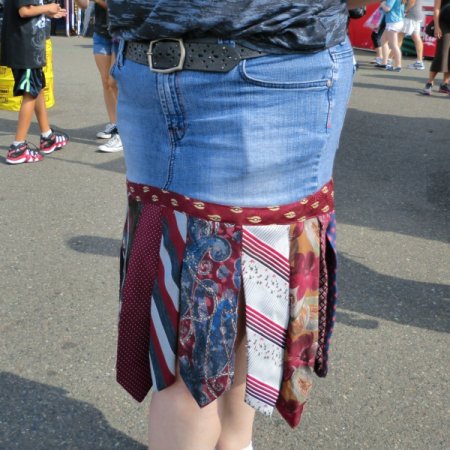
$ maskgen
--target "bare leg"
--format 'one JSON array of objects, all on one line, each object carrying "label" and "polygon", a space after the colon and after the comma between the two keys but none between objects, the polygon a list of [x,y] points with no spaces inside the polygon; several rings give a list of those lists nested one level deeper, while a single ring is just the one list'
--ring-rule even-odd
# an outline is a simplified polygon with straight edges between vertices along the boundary
[{"label": "bare leg", "polygon": [[100,74],[102,83],[104,99],[107,112],[109,119],[110,123],[116,123],[117,87],[115,81],[109,74],[110,69],[114,61],[114,55],[94,54],[96,64]]},{"label": "bare leg", "polygon": [[[398,42],[398,33],[394,31],[389,30],[385,30],[385,34],[384,32],[383,37],[384,38],[386,34],[386,41],[392,52],[393,64],[394,67],[401,67],[402,59],[401,51]],[[384,64],[387,64],[387,60],[388,58],[387,54],[383,53],[385,60]]]},{"label": "bare leg", "polygon": [[217,446],[217,450],[241,450],[248,446],[252,439],[252,435],[255,410],[244,402],[246,384],[247,362],[246,337],[245,334],[245,304],[242,295],[239,302],[238,327],[238,331],[236,349],[235,372],[235,380],[232,388],[218,399],[220,419],[222,429]]},{"label": "bare leg", "polygon": [[27,137],[30,126],[35,108],[36,99],[28,93],[24,93],[21,106],[19,113],[15,139],[17,141],[25,141]]},{"label": "bare leg", "polygon": [[431,85],[434,81],[436,77],[438,72],[432,72],[430,71],[429,73],[429,77],[427,83],[431,83]]},{"label": "bare leg", "polygon": [[199,407],[178,374],[175,384],[159,392],[154,392],[151,399],[149,415],[149,450],[212,450],[220,434],[220,424],[216,401],[203,408]]},{"label": "bare leg", "polygon": [[405,35],[405,34],[400,32],[399,34],[398,32],[398,45],[400,49],[401,49]]},{"label": "bare leg", "polygon": [[382,57],[383,59],[382,64],[385,65],[387,64],[389,56],[390,51],[388,41],[387,35],[387,31],[385,30],[383,33],[381,43],[382,41],[382,47],[381,45],[382,53]]},{"label": "bare leg", "polygon": [[450,72],[444,72],[443,77],[443,82],[444,84],[448,84],[450,79]]},{"label": "bare leg", "polygon": [[34,109],[41,133],[44,133],[50,130],[50,125],[48,120],[48,116],[43,91],[42,89],[41,91],[36,99],[35,103],[35,107]]},{"label": "bare leg", "polygon": [[423,42],[419,34],[414,33],[411,37],[414,43],[416,51],[417,57],[417,61],[423,61]]}]

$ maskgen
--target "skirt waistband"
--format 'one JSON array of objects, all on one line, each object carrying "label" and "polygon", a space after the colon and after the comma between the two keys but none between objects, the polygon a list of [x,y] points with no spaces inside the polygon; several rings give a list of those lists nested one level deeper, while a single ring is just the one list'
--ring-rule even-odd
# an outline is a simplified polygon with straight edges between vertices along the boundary
[{"label": "skirt waistband", "polygon": [[245,225],[258,225],[287,224],[299,222],[334,211],[334,187],[332,179],[316,192],[301,200],[285,205],[277,205],[261,208],[230,206],[197,200],[189,197],[154,187],[127,181],[127,188],[128,196],[139,202],[167,207],[200,218],[207,220]]}]

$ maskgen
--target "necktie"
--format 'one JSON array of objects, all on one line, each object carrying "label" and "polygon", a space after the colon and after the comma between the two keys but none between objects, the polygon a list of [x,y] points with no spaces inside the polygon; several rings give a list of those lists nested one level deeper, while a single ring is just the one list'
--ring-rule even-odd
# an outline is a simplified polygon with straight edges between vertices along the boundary
[{"label": "necktie", "polygon": [[142,401],[151,387],[152,383],[150,372],[149,353],[150,309],[150,299],[154,281],[157,273],[157,266],[161,235],[161,207],[154,205],[146,205],[138,206],[136,200],[131,200],[125,227],[122,254],[122,267],[125,272],[122,281],[121,304],[118,328],[118,341],[116,367],[116,379],[137,401]]},{"label": "necktie", "polygon": [[315,367],[315,373],[321,377],[325,377],[328,371],[328,359],[329,345],[334,325],[336,312],[337,296],[336,271],[337,266],[336,245],[336,228],[335,213],[318,217],[322,228],[321,237],[321,275],[319,293],[319,345],[316,356]]},{"label": "necktie", "polygon": [[181,280],[180,312],[178,354],[180,373],[186,385],[199,405],[203,406],[214,400],[231,387],[234,375],[234,348],[236,336],[236,324],[237,304],[240,286],[240,252],[241,230],[239,226],[196,218],[188,216],[186,244]]},{"label": "necktie", "polygon": [[308,397],[312,384],[312,378],[317,347],[318,331],[318,310],[319,276],[321,245],[319,222],[315,218],[291,225],[290,238],[290,316],[284,361],[283,380],[277,404],[277,409],[293,429],[297,426],[300,420],[304,405]]},{"label": "necktie", "polygon": [[248,366],[245,401],[257,410],[267,415],[271,414],[278,398],[283,369],[282,362],[289,316],[289,225],[269,225],[267,226],[244,226],[242,246],[242,269],[245,291],[247,344],[248,354]]},{"label": "necktie", "polygon": [[154,388],[159,391],[173,383],[175,379],[175,371],[178,333],[180,282],[180,274],[186,238],[186,215],[168,208],[164,208],[162,220],[162,237],[159,255],[158,275],[153,289],[151,307],[150,342],[150,365]]}]

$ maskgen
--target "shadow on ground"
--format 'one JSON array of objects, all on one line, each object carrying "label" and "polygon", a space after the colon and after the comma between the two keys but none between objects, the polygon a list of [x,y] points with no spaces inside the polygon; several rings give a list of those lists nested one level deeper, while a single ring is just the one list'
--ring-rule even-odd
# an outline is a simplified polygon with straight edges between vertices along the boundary
[{"label": "shadow on ground", "polygon": [[52,450],[60,449],[81,450],[117,449],[124,450],[146,450],[147,447],[132,439],[109,425],[101,411],[89,404],[68,397],[67,392],[63,389],[32,381],[3,371],[0,375],[0,448],[6,449],[3,444],[8,443],[7,450]]}]

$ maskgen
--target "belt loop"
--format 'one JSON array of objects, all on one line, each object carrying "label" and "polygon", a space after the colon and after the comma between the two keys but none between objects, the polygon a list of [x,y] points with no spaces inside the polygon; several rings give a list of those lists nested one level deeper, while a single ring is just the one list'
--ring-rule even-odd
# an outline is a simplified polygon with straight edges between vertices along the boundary
[{"label": "belt loop", "polygon": [[122,37],[121,39],[120,37],[118,47],[118,51],[116,57],[116,63],[118,68],[120,68],[123,66],[123,62],[125,49],[125,41]]}]

